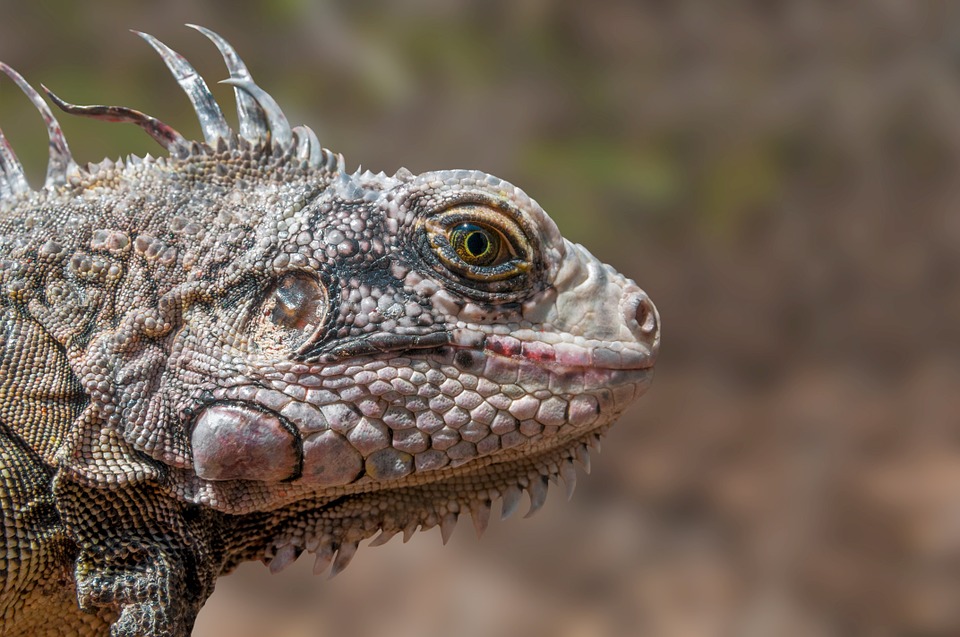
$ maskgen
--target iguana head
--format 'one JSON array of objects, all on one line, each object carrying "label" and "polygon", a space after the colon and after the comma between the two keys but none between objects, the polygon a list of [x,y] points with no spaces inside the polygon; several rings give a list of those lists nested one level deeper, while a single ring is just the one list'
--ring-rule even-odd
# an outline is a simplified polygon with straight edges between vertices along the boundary
[{"label": "iguana head", "polygon": [[[230,130],[202,80],[183,59],[147,35],[194,102],[204,129],[205,143],[191,142],[153,118],[120,107],[78,107],[53,98],[65,111],[137,123],[170,150],[172,157],[80,171],[71,161],[52,185],[67,200],[108,189],[113,208],[128,204],[140,211],[121,228],[81,228],[86,255],[120,267],[112,318],[94,339],[81,340],[65,324],[62,340],[93,405],[84,414],[102,428],[60,451],[61,462],[96,479],[108,465],[127,478],[148,476],[175,497],[239,516],[258,515],[269,530],[265,544],[249,543],[242,557],[264,557],[280,569],[305,549],[316,551],[322,569],[339,549],[336,571],[348,562],[359,541],[382,529],[385,536],[440,524],[445,539],[460,513],[470,510],[479,531],[485,527],[492,502],[502,499],[504,516],[515,510],[525,490],[534,510],[542,506],[550,480],[561,477],[572,492],[575,460],[589,464],[589,447],[649,384],[660,341],[659,319],[653,303],[637,285],[562,236],[554,222],[519,188],[483,172],[463,170],[387,175],[345,171],[343,159],[320,147],[309,128],[291,129],[271,98],[257,86],[227,43],[203,29],[224,53],[238,97],[240,133]],[[91,441],[110,438],[123,462],[84,460]],[[150,458],[130,470],[133,456]]]},{"label": "iguana head", "polygon": [[[214,324],[232,326],[216,337],[217,351],[242,362],[242,377],[215,373],[211,397],[190,422],[193,471],[211,484],[237,480],[262,484],[266,503],[305,493],[339,500],[330,510],[378,511],[371,519],[356,516],[357,536],[382,527],[389,532],[448,520],[445,536],[460,510],[471,509],[482,529],[492,501],[505,497],[504,513],[516,507],[521,490],[529,491],[533,511],[543,503],[549,478],[562,476],[572,490],[575,458],[585,461],[596,437],[649,385],[659,342],[659,320],[653,304],[638,286],[561,236],[554,222],[521,190],[493,176],[473,171],[443,171],[414,176],[353,175],[334,182],[288,220],[286,236],[264,260],[270,267],[252,274],[251,293]],[[318,534],[339,545],[337,523]],[[294,533],[276,566],[298,548]],[[317,534],[303,528],[305,541]]]},{"label": "iguana head", "polygon": [[542,467],[546,476],[561,470],[554,455],[562,449],[570,459],[649,384],[659,339],[657,312],[645,294],[633,283],[561,237],[554,223],[519,189],[490,175],[469,171],[443,171],[416,176],[352,175],[336,181],[286,220],[284,236],[255,260],[267,268],[237,268],[249,281],[246,294],[211,319],[199,315],[195,332],[189,322],[183,351],[233,360],[240,367],[216,372],[202,383],[212,390],[190,425],[193,470],[208,481],[247,480],[282,484],[283,494],[298,486],[337,495],[432,482],[473,472],[503,472],[515,461],[524,467],[525,477],[533,456],[551,457]]}]

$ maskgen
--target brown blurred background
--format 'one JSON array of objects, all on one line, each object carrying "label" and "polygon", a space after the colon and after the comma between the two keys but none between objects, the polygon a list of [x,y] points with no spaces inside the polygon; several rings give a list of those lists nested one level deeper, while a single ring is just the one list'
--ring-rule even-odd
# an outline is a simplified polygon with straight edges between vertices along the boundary
[{"label": "brown blurred background", "polygon": [[[480,542],[466,521],[443,551],[437,530],[361,553],[335,581],[311,577],[308,557],[276,577],[257,562],[224,579],[199,618],[195,635],[358,636],[931,636],[960,634],[960,47],[960,5],[908,0],[847,3],[442,0],[319,2],[301,0],[138,3],[0,0],[0,58],[75,103],[118,103],[146,110],[192,136],[198,132],[187,102],[152,51],[126,28],[147,30],[184,53],[211,82],[226,76],[215,48],[181,23],[198,22],[226,35],[294,122],[313,124],[325,145],[372,169],[476,167],[509,179],[536,197],[570,237],[636,279],[659,305],[666,331],[655,386],[606,438],[605,449],[570,504],[558,490],[534,519],[496,523]],[[161,151],[136,128],[62,118],[77,159]],[[40,120],[7,80],[0,82],[0,122],[37,180],[47,151]],[[214,88],[224,105],[232,103],[230,91]]]}]

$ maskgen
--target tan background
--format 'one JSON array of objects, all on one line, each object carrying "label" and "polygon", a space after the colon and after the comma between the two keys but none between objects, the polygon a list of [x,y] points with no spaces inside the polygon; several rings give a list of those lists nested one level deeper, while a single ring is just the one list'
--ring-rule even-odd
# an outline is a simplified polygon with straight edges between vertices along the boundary
[{"label": "tan background", "polygon": [[[538,517],[495,524],[480,542],[466,521],[443,550],[436,530],[374,550],[363,548],[349,569],[332,581],[311,577],[308,557],[276,577],[255,563],[222,580],[197,624],[196,635],[279,636],[716,636],[960,635],[960,180],[960,8],[955,4],[896,1],[757,3],[597,1],[444,1],[310,3],[301,0],[137,3],[0,0],[0,59],[73,101],[123,104],[146,110],[193,137],[198,134],[186,101],[149,48],[125,29],[146,29],[186,55],[210,81],[226,76],[215,49],[181,23],[198,22],[226,35],[294,122],[313,124],[325,145],[374,170],[477,167],[520,184],[542,203],[567,235],[637,279],[659,305],[666,330],[657,379],[650,393],[620,421],[571,504],[556,491]],[[78,160],[161,151],[133,127],[63,119]],[[5,79],[0,82],[0,123],[36,178],[41,174],[46,146],[38,117]],[[231,103],[230,91],[216,88],[223,104]]]}]

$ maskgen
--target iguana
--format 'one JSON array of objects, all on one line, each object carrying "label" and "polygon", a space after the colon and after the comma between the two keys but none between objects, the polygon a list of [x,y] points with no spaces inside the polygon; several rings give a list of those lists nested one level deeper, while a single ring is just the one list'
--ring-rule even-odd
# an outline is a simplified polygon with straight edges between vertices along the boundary
[{"label": "iguana", "polygon": [[0,506],[4,552],[0,567],[0,624],[3,635],[187,636],[217,577],[246,560],[261,559],[276,571],[311,551],[317,572],[343,570],[363,540],[381,533],[371,544],[439,525],[445,542],[460,515],[468,512],[481,533],[497,500],[508,517],[528,492],[531,513],[543,504],[550,481],[560,477],[572,493],[576,460],[589,466],[589,448],[650,382],[661,335],[657,310],[638,286],[565,238],[537,203],[507,181],[471,169],[395,175],[347,170],[343,157],[322,147],[309,127],[292,127],[224,38],[195,26],[216,45],[226,63],[237,100],[239,132],[231,130],[206,84],[185,59],[149,35],[139,34],[158,52],[198,112],[204,140],[190,141],[157,119],[127,107],[73,105],[43,90],[65,112],[138,125],[165,148],[169,157],[134,157],[81,167],[74,161],[54,115],[39,94],[9,66],[0,66],[43,114],[51,150],[45,185],[32,190],[7,140],[0,134]]}]

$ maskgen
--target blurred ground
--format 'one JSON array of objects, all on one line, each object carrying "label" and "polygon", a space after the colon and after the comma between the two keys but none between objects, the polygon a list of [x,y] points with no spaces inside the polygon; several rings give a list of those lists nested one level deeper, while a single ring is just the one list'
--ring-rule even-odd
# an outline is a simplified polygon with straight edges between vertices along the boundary
[{"label": "blurred ground", "polygon": [[[534,519],[496,524],[481,542],[466,523],[442,551],[437,530],[361,553],[335,581],[311,577],[307,558],[276,577],[255,563],[224,579],[198,620],[195,635],[594,636],[943,636],[960,634],[960,423],[960,5],[886,0],[856,3],[564,1],[256,2],[0,2],[0,58],[72,101],[118,103],[146,110],[186,133],[197,131],[185,100],[148,47],[124,30],[146,29],[183,53],[211,80],[225,76],[214,48],[179,24],[197,21],[226,35],[294,122],[314,124],[324,144],[375,170],[477,167],[520,184],[543,204],[566,234],[638,280],[657,303],[666,329],[655,387],[613,430],[571,504],[556,493]],[[134,128],[66,119],[63,125],[79,158],[160,151]],[[38,117],[8,82],[1,82],[0,121],[20,154],[40,176],[46,147]]]}]

